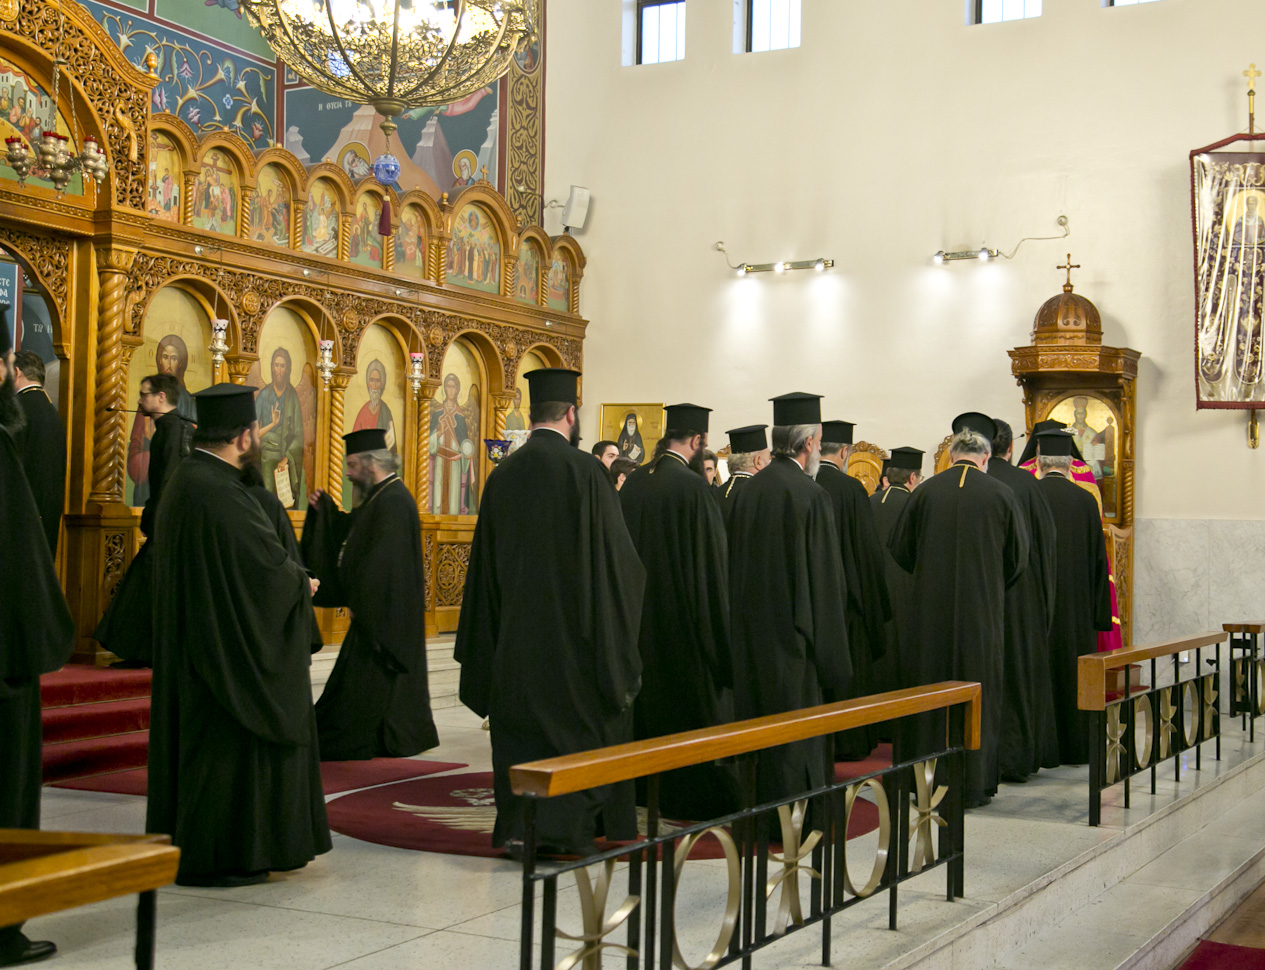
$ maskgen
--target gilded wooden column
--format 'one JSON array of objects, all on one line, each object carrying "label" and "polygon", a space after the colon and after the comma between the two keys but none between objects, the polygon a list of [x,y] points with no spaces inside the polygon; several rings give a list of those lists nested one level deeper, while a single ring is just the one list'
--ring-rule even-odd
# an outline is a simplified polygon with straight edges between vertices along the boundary
[{"label": "gilded wooden column", "polygon": [[440,385],[435,381],[424,381],[419,392],[416,403],[416,467],[414,492],[416,504],[423,515],[431,512],[430,483],[430,448],[429,444],[430,430],[430,412],[431,402]]},{"label": "gilded wooden column", "polygon": [[342,373],[334,373],[330,380],[330,424],[328,482],[326,490],[336,504],[341,507],[342,501],[342,484],[345,458],[344,423],[345,392],[353,375]]},{"label": "gilded wooden column", "polygon": [[184,175],[184,192],[181,198],[181,222],[186,226],[192,226],[193,198],[197,177],[197,173],[187,172]]},{"label": "gilded wooden column", "polygon": [[427,276],[437,284],[446,283],[447,263],[447,240],[442,238],[436,238],[429,241],[429,258],[430,265]]},{"label": "gilded wooden column", "polygon": [[513,405],[513,394],[497,395],[492,395],[494,420],[493,437],[499,440],[505,440],[506,432],[506,423],[508,411]]},{"label": "gilded wooden column", "polygon": [[88,501],[101,504],[123,502],[126,453],[126,381],[127,377],[123,343],[124,317],[127,307],[128,273],[138,250],[108,247],[95,249],[100,288],[96,351],[97,374],[95,406],[92,486]]},{"label": "gilded wooden column", "polygon": [[237,234],[239,237],[249,239],[251,234],[252,201],[257,190],[253,188],[246,188],[242,192],[241,202],[239,208],[239,230]]},{"label": "gilded wooden column", "polygon": [[293,250],[299,250],[301,245],[303,221],[305,217],[305,200],[292,200],[292,216],[289,234],[289,248]]},{"label": "gilded wooden column", "polygon": [[226,361],[229,382],[239,385],[245,385],[249,372],[256,362],[258,358],[226,357]]}]

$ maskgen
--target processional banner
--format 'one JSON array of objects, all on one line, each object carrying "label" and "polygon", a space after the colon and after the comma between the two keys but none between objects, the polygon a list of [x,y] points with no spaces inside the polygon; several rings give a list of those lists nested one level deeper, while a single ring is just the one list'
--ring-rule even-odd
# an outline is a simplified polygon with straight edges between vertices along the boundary
[{"label": "processional banner", "polygon": [[1195,335],[1197,408],[1259,408],[1265,401],[1265,361],[1262,350],[1262,320],[1265,315],[1265,153],[1213,151],[1239,137],[1190,153],[1195,261],[1196,331]]}]

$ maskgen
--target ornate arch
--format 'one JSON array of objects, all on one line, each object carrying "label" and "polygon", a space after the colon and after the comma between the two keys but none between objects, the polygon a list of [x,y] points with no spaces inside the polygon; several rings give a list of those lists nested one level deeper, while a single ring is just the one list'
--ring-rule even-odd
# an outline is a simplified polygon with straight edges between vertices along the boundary
[{"label": "ornate arch", "polygon": [[0,223],[0,244],[17,258],[50,296],[49,304],[58,339],[65,339],[68,303],[68,274],[72,240],[66,237],[33,234],[17,227]]}]

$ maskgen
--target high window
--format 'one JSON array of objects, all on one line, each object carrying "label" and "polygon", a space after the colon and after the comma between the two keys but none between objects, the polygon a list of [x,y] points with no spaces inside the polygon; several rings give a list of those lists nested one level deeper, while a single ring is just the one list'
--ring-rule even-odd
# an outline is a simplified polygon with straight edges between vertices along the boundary
[{"label": "high window", "polygon": [[749,52],[763,52],[800,47],[801,27],[801,0],[746,0],[745,49]]},{"label": "high window", "polygon": [[654,64],[684,59],[685,53],[686,0],[638,0],[637,13],[638,22],[637,51],[637,64]]},{"label": "high window", "polygon": [[1037,17],[1042,14],[1042,0],[975,0],[976,24],[988,24]]}]

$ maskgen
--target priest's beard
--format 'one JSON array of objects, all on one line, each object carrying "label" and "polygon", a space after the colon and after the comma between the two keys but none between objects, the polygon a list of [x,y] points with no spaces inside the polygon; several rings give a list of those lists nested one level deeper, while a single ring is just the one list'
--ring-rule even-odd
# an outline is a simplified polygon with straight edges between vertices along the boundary
[{"label": "priest's beard", "polygon": [[253,461],[245,462],[243,466],[241,475],[243,483],[248,487],[260,486],[264,485],[264,479],[261,460],[257,459]]},{"label": "priest's beard", "polygon": [[805,466],[805,471],[808,476],[815,479],[820,467],[821,460],[820,447],[815,445],[813,452],[808,456]]},{"label": "priest's beard", "polygon": [[691,458],[688,463],[690,469],[706,481],[706,471],[704,465],[703,451],[700,448]]},{"label": "priest's beard", "polygon": [[262,467],[261,463],[262,457],[261,448],[261,444],[256,433],[252,432],[252,442],[251,446],[247,451],[243,453],[239,461],[239,467],[243,470],[250,466],[255,465],[259,466],[259,476],[262,481]]},{"label": "priest's beard", "polygon": [[581,440],[580,429],[578,418],[573,425],[569,434],[568,440],[572,447],[578,448]]},{"label": "priest's beard", "polygon": [[25,415],[18,401],[14,375],[12,367],[7,367],[6,376],[0,387],[0,427],[14,436],[25,427]]}]

